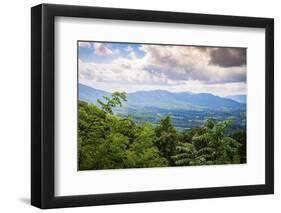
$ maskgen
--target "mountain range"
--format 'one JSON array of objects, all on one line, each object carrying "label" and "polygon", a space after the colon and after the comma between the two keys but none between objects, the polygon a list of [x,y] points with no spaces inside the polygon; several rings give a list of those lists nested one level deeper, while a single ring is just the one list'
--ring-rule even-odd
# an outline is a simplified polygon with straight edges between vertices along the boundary
[{"label": "mountain range", "polygon": [[[129,93],[127,93],[127,102],[124,103],[124,107],[129,108],[149,108],[153,107],[162,109],[181,110],[207,110],[240,110],[244,111],[246,108],[246,97],[240,96],[234,96],[224,97],[216,96],[212,94],[208,93],[202,93],[180,92],[171,92],[163,90],[152,90],[150,91],[140,91]],[[111,93],[101,90],[96,89],[79,83],[79,99],[92,103],[97,103],[97,99],[103,100],[103,96],[111,97]]]},{"label": "mountain range", "polygon": [[231,99],[237,102],[242,103],[246,103],[247,99],[246,95],[235,95],[233,96],[226,96],[225,98]]}]

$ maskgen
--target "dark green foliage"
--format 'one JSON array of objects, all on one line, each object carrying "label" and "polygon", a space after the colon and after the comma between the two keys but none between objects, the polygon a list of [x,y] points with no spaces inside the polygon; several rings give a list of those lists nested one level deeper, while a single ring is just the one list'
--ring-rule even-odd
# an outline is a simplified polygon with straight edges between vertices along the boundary
[{"label": "dark green foliage", "polygon": [[203,127],[199,130],[200,134],[196,133],[193,135],[189,143],[181,143],[177,148],[177,154],[172,157],[175,160],[175,164],[180,166],[189,165],[196,165],[231,164],[240,163],[240,157],[238,152],[240,145],[237,141],[230,137],[225,136],[224,132],[226,127],[230,125],[230,121],[217,122],[212,119],[208,119]]},{"label": "dark green foliage", "polygon": [[103,109],[100,109],[95,105],[80,101],[79,102],[79,120],[78,129],[79,139],[78,146],[79,170],[106,169],[129,168],[136,168],[153,167],[168,166],[168,162],[165,158],[161,157],[158,148],[154,145],[155,135],[153,128],[147,123],[142,123],[141,125],[137,125],[132,121],[130,117],[124,118],[115,117],[112,113],[112,108],[117,105],[121,106],[122,104],[121,99],[126,101],[126,96],[119,93],[114,93],[111,99],[105,98],[106,102],[99,101]]},{"label": "dark green foliage", "polygon": [[160,152],[161,156],[165,157],[169,162],[171,166],[172,164],[173,166],[174,162],[171,157],[172,156],[174,155],[176,151],[176,147],[178,143],[178,135],[179,135],[177,131],[173,126],[171,120],[169,116],[166,117],[160,120],[160,125],[155,128],[156,138],[155,143],[157,146]]},{"label": "dark green foliage", "polygon": [[229,136],[231,137],[235,140],[239,142],[240,144],[239,150],[239,154],[241,157],[241,163],[246,163],[246,148],[247,150],[246,143],[246,132],[242,131],[238,131]]},{"label": "dark green foliage", "polygon": [[117,106],[121,107],[123,101],[128,100],[125,93],[116,92],[112,94],[111,98],[105,97],[103,101],[97,100],[99,107],[79,100],[79,112],[78,133],[79,137],[78,144],[78,160],[79,170],[113,169],[124,168],[137,168],[160,167],[175,166],[198,165],[246,163],[246,132],[238,132],[227,137],[224,130],[230,125],[230,121],[224,121],[218,122],[213,119],[207,120],[203,126],[183,131],[178,131],[173,125],[170,117],[168,116],[161,119],[159,125],[155,127],[150,122],[140,122],[136,123],[130,116],[124,117],[119,117],[113,114],[113,108]]}]

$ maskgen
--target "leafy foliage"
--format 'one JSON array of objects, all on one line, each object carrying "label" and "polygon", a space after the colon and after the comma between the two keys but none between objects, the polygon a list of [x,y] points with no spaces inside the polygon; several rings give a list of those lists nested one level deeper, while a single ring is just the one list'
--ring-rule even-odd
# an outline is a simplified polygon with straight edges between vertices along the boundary
[{"label": "leafy foliage", "polygon": [[166,117],[160,120],[160,125],[155,128],[156,138],[155,142],[160,152],[161,156],[165,157],[169,162],[171,164],[169,165],[173,165],[173,160],[170,158],[175,154],[177,143],[178,145],[178,134],[177,130],[173,127],[171,120],[169,116]]},{"label": "leafy foliage", "polygon": [[224,135],[224,131],[226,127],[230,124],[230,121],[217,122],[212,119],[208,119],[205,124],[200,135],[196,133],[192,138],[190,143],[183,143],[177,147],[178,154],[172,157],[175,161],[175,164],[183,166],[186,165],[200,165],[223,164],[231,164],[240,163],[240,157],[238,152],[240,145],[237,141],[230,137]]},{"label": "leafy foliage", "polygon": [[113,108],[117,106],[122,106],[122,100],[125,101],[127,100],[125,92],[114,92],[113,94],[112,92],[112,97],[110,98],[106,96],[103,96],[106,102],[104,102],[98,99],[97,101],[101,106],[104,111],[104,112],[108,113],[113,114],[112,109]]},{"label": "leafy foliage", "polygon": [[79,136],[78,147],[79,170],[115,169],[126,168],[138,168],[197,165],[225,164],[242,163],[246,163],[246,133],[242,132],[237,132],[229,137],[225,133],[225,129],[230,125],[230,121],[217,122],[216,120],[212,119],[207,120],[203,126],[183,131],[179,131],[173,126],[170,116],[164,117],[160,120],[160,124],[156,126],[148,122],[143,121],[136,123],[130,116],[124,117],[119,117],[113,114],[113,108],[118,106],[122,108],[122,103],[127,100],[126,93],[116,92],[112,94],[111,98],[103,97],[104,100],[98,100],[98,106],[81,101],[79,101],[79,108],[78,131]]},{"label": "leafy foliage", "polygon": [[240,131],[238,131],[234,133],[229,137],[231,137],[235,140],[239,142],[242,145],[240,146],[238,151],[240,156],[241,156],[241,163],[246,163],[246,148],[247,150],[246,141],[246,132]]}]

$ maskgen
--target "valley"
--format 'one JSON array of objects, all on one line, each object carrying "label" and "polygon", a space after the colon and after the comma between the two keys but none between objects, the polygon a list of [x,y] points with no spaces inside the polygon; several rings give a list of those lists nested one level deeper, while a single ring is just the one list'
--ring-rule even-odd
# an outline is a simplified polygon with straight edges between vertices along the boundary
[{"label": "valley", "polygon": [[[132,93],[128,93],[127,101],[123,103],[123,106],[114,108],[114,114],[120,117],[131,116],[134,121],[138,123],[149,121],[154,125],[158,125],[161,118],[166,116],[170,116],[173,124],[177,129],[182,130],[201,126],[209,117],[219,121],[228,120],[232,120],[233,122],[230,127],[230,132],[246,129],[246,104],[242,103],[226,98],[217,96],[207,93],[201,93],[197,94],[188,92],[173,93],[161,90],[154,90],[152,91],[140,91]],[[79,99],[91,103],[97,104],[97,99],[103,100],[103,96],[110,97],[110,93],[92,88],[81,84],[79,84]]]}]

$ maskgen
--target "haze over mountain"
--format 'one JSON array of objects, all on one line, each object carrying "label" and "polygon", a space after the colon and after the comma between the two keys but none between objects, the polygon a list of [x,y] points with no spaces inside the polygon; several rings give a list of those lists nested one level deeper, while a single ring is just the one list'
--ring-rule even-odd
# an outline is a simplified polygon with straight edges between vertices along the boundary
[{"label": "haze over mountain", "polygon": [[[246,129],[246,103],[236,97],[225,97],[235,94],[246,94],[247,48],[217,47],[211,47],[175,45],[107,42],[97,42],[79,41],[78,46],[78,67],[79,89],[79,99],[95,104],[100,107],[96,100],[104,101],[103,96],[111,97],[111,92],[118,91],[127,91],[127,101],[123,103],[122,107],[114,107],[113,114],[119,117],[125,117],[129,116],[136,122],[148,121],[157,125],[161,119],[169,116],[175,127],[185,129],[201,126],[209,117],[220,121],[227,120],[234,120],[232,129]],[[96,88],[89,87],[84,85],[91,85]]]},{"label": "haze over mountain", "polygon": [[[130,115],[136,121],[148,121],[154,124],[158,124],[160,119],[166,116],[170,116],[175,127],[179,129],[187,129],[202,125],[206,119],[211,117],[220,120],[230,119],[235,121],[232,126],[233,129],[244,129],[246,125],[246,104],[237,102],[227,98],[217,96],[207,93],[199,93],[197,94],[189,92],[182,92],[174,93],[163,90],[153,90],[151,91],[139,91],[127,94],[127,102],[124,102],[122,107],[116,107],[113,113],[122,116]],[[103,96],[111,97],[111,93],[93,88],[79,83],[79,99],[91,103],[97,104],[97,99],[103,100]]]},{"label": "haze over mountain", "polygon": [[[163,90],[154,90],[150,91],[139,91],[127,94],[127,102],[123,103],[125,107],[131,107],[135,108],[144,107],[154,107],[164,109],[174,109],[197,110],[211,109],[218,110],[241,110],[245,109],[246,105],[230,99],[217,96],[213,95],[209,93],[199,93],[197,94],[189,92],[182,92],[174,93]],[[82,100],[93,103],[96,103],[97,99],[102,100],[104,95],[110,97],[111,93],[102,90],[98,90],[88,86],[79,83],[79,99]]]},{"label": "haze over mountain", "polygon": [[237,95],[233,96],[226,96],[226,98],[231,99],[237,102],[242,103],[246,103],[247,99],[247,96],[245,95]]}]

